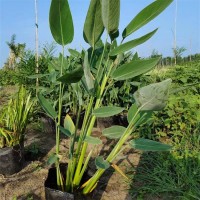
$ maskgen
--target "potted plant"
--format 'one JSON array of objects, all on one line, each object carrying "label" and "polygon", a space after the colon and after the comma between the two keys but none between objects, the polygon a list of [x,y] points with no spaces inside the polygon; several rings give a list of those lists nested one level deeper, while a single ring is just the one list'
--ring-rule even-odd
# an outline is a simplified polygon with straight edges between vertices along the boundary
[{"label": "potted plant", "polygon": [[[112,162],[124,149],[129,147],[146,151],[169,151],[171,146],[142,138],[136,139],[134,135],[135,129],[148,121],[153,111],[158,111],[164,108],[167,102],[171,78],[162,82],[149,85],[140,88],[133,94],[134,100],[131,107],[127,111],[128,127],[114,126],[107,128],[102,131],[103,135],[109,138],[118,140],[116,145],[106,158],[101,156],[96,157],[95,162],[97,169],[96,173],[87,181],[82,185],[83,176],[86,171],[88,164],[96,145],[102,144],[100,138],[92,137],[92,130],[97,118],[104,118],[116,115],[124,111],[126,108],[109,105],[107,106],[102,104],[104,98],[108,88],[113,82],[133,79],[153,69],[158,62],[160,58],[142,59],[134,59],[124,64],[121,59],[124,53],[145,42],[153,36],[157,30],[156,29],[139,38],[126,42],[123,41],[130,35],[142,27],[162,12],[173,0],[158,0],[153,2],[136,15],[131,22],[127,25],[122,33],[122,39],[119,45],[116,39],[119,35],[120,0],[91,0],[85,21],[83,33],[85,41],[91,46],[88,50],[84,50],[80,53],[71,50],[70,53],[75,53],[81,57],[81,65],[77,65],[76,69],[69,69],[64,70],[64,66],[70,64],[64,56],[64,50],[66,45],[72,42],[74,34],[73,21],[69,5],[67,0],[52,0],[50,10],[49,19],[51,32],[56,42],[62,46],[61,63],[57,81],[59,84],[59,93],[57,103],[52,104],[39,92],[38,99],[41,105],[48,115],[55,121],[56,129],[56,152],[50,156],[48,162],[55,165],[56,183],[56,188],[46,188],[46,199],[55,199],[55,193],[57,192],[57,198],[67,199],[67,192],[73,193],[77,188],[82,189],[83,194],[87,194],[93,191],[97,184],[99,179],[107,168],[112,167],[119,172],[122,173],[120,169]],[[70,116],[67,114],[64,120],[64,126],[61,126],[61,118],[63,94],[65,85],[72,85],[75,93],[78,104],[77,121],[74,123]],[[61,170],[59,145],[61,132],[69,138],[70,142],[68,157],[68,165],[64,173]],[[85,111],[83,123],[79,132],[78,129],[79,116],[84,106]],[[100,39],[105,29],[106,33],[106,39],[102,46]],[[87,153],[88,144],[92,144],[93,148]]]},{"label": "potted plant", "polygon": [[13,174],[20,171],[22,169],[24,161],[24,140],[26,127],[33,107],[34,101],[31,100],[31,96],[22,85],[19,90],[15,96],[1,109],[0,124],[0,174],[9,175]]}]

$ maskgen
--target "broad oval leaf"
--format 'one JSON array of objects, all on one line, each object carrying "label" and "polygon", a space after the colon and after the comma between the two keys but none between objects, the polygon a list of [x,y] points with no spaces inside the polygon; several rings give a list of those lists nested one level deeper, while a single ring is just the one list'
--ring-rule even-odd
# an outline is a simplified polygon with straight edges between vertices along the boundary
[{"label": "broad oval leaf", "polygon": [[151,119],[153,112],[151,111],[139,111],[137,105],[135,104],[137,103],[133,104],[130,108],[128,112],[128,116],[127,117],[128,123],[131,123],[132,120],[132,124],[133,122],[135,128],[145,123],[150,122],[152,118]]},{"label": "broad oval leaf", "polygon": [[142,125],[146,123],[152,123],[152,116],[153,112],[151,111],[141,111],[139,115],[139,118],[135,124],[135,127],[137,127]]},{"label": "broad oval leaf", "polygon": [[96,157],[95,162],[96,167],[99,169],[108,169],[110,166],[109,162],[103,159],[103,156],[98,156],[100,157]]},{"label": "broad oval leaf", "polygon": [[59,130],[65,135],[69,137],[73,136],[72,135],[71,132],[67,129],[66,129],[61,126],[59,126]]},{"label": "broad oval leaf", "polygon": [[118,80],[124,80],[138,76],[148,72],[149,71],[157,64],[160,59],[161,58],[151,58],[153,59],[141,60],[133,60],[132,62],[128,63],[125,64],[119,67],[113,72],[112,77],[113,79]]},{"label": "broad oval leaf", "polygon": [[122,34],[123,38],[125,38],[152,20],[157,16],[173,2],[173,0],[156,0],[145,8],[139,13],[136,16],[128,25],[124,30]]},{"label": "broad oval leaf", "polygon": [[64,120],[64,129],[68,130],[71,134],[72,136],[75,132],[75,126],[70,116],[67,114]]},{"label": "broad oval leaf", "polygon": [[38,93],[38,99],[40,104],[47,114],[54,119],[57,117],[57,114],[55,110],[52,105],[51,105],[49,101],[47,101],[41,93]]},{"label": "broad oval leaf", "polygon": [[118,31],[119,22],[120,16],[120,0],[103,0],[101,1],[102,5],[102,18],[104,26],[109,34],[113,34]]},{"label": "broad oval leaf", "polygon": [[90,1],[90,5],[89,7],[84,25],[83,36],[84,36],[84,40],[88,43],[94,48],[94,47],[96,43],[100,38],[104,30],[104,28],[102,19],[101,2],[98,0],[92,0]]},{"label": "broad oval leaf", "polygon": [[141,109],[139,110],[148,111],[148,110],[157,111],[162,110],[166,105],[168,98],[169,88],[171,84],[172,80],[170,78],[159,83],[156,83],[148,85],[137,90],[134,94],[134,98],[138,107]]},{"label": "broad oval leaf", "polygon": [[110,127],[103,130],[102,133],[102,134],[108,138],[112,139],[116,139],[120,138],[123,134],[125,132],[126,128],[122,126],[115,125],[115,126]]},{"label": "broad oval leaf", "polygon": [[97,117],[108,117],[113,116],[120,113],[124,110],[124,108],[113,106],[105,106],[107,107],[102,107],[98,108],[93,111],[93,115],[95,115]]},{"label": "broad oval leaf", "polygon": [[138,108],[136,104],[135,102],[130,108],[129,107],[127,118],[129,124],[133,118],[136,117],[137,111],[138,113]]},{"label": "broad oval leaf", "polygon": [[132,148],[144,151],[170,151],[172,147],[169,145],[154,141],[147,139],[140,138],[140,139],[131,140],[130,143],[130,144]]},{"label": "broad oval leaf", "polygon": [[73,39],[74,35],[74,30],[72,17],[70,9],[68,2],[68,0],[52,0],[51,3],[50,9],[49,18],[50,29],[53,37],[56,42],[61,45],[65,45],[71,43]]},{"label": "broad oval leaf", "polygon": [[117,54],[123,53],[130,50],[131,49],[145,42],[149,39],[155,34],[158,29],[155,29],[155,30],[141,37],[125,43],[112,50],[109,55],[112,56],[119,55]]},{"label": "broad oval leaf", "polygon": [[61,77],[56,80],[66,84],[75,83],[80,81],[83,76],[84,72],[82,66],[81,66],[76,69],[72,71],[67,73]]},{"label": "broad oval leaf", "polygon": [[77,51],[73,49],[68,49],[68,50],[71,56],[72,55],[74,57],[78,57],[82,55]]},{"label": "broad oval leaf", "polygon": [[90,136],[86,136],[86,137],[84,141],[90,144],[97,145],[102,144],[102,141],[98,138]]}]

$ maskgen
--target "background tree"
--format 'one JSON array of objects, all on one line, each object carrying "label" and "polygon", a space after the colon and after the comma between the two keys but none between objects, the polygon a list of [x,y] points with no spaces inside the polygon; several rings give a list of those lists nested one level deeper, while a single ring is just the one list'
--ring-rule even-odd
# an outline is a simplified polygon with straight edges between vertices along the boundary
[{"label": "background tree", "polygon": [[[37,0],[35,0],[35,62],[36,66],[35,71],[37,75],[39,71],[39,66],[38,62],[39,58],[37,57],[39,57],[38,42],[38,11],[37,6],[38,8],[37,4]],[[39,85],[39,80],[37,77],[36,82],[36,89]]]},{"label": "background tree", "polygon": [[182,47],[178,47],[178,45],[175,49],[174,47],[173,50],[175,60],[175,64],[180,63],[180,62],[182,59],[182,55],[186,50],[186,48]]},{"label": "background tree", "polygon": [[7,44],[9,47],[10,51],[8,59],[5,65],[3,66],[10,69],[15,69],[16,65],[16,63],[20,61],[22,58],[24,54],[25,47],[26,47],[25,43],[20,43],[16,44],[15,42],[16,40],[16,36],[14,33],[11,37],[11,41],[9,42],[7,42]]}]

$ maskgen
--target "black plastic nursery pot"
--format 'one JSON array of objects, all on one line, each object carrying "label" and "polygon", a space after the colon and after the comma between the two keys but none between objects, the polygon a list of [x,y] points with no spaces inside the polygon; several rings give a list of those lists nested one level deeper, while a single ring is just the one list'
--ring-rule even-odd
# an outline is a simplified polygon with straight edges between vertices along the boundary
[{"label": "black plastic nursery pot", "polygon": [[22,144],[18,144],[12,147],[5,147],[0,149],[0,174],[6,175],[10,175],[14,174],[18,172],[23,168],[24,162],[24,145]]},{"label": "black plastic nursery pot", "polygon": [[49,117],[45,115],[41,115],[41,120],[44,133],[53,134],[55,134],[56,131],[55,124],[54,120]]},{"label": "black plastic nursery pot", "polygon": [[53,189],[46,187],[45,188],[45,194],[46,200],[74,200],[74,195],[70,193],[60,191],[60,190]]},{"label": "black plastic nursery pot", "polygon": [[[80,190],[79,189],[75,189],[73,194],[71,193],[64,192],[60,191],[57,187],[56,180],[56,168],[54,167],[52,168],[50,168],[48,174],[47,178],[45,182],[45,194],[46,200],[85,200],[86,198],[86,196],[82,194]],[[62,174],[63,177],[66,177],[67,165],[68,164],[60,164],[60,170]],[[82,184],[88,180],[90,178],[91,178],[88,174],[87,169],[86,172],[83,176],[82,183],[80,184]]]},{"label": "black plastic nursery pot", "polygon": [[[45,182],[45,194],[46,200],[74,200],[74,194],[69,193],[60,191],[57,187],[56,180],[56,168],[54,167],[52,168],[50,168],[48,174],[47,178]],[[60,170],[64,178],[66,176],[67,164],[60,164]]]}]

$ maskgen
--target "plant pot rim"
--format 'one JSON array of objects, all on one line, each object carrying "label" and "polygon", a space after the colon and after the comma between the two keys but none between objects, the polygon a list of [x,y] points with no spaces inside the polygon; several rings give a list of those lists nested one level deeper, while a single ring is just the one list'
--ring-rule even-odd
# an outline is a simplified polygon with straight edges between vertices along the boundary
[{"label": "plant pot rim", "polygon": [[74,200],[74,194],[68,192],[64,192],[60,190],[50,188],[46,186],[45,187],[45,192],[47,196],[47,193],[52,194],[53,193],[59,195],[63,197],[63,200]]},{"label": "plant pot rim", "polygon": [[63,194],[61,193],[73,196],[75,195],[73,193],[65,192],[62,191],[57,189],[53,189],[49,187],[45,186],[45,189],[47,189],[51,191],[54,191],[58,193]]}]

